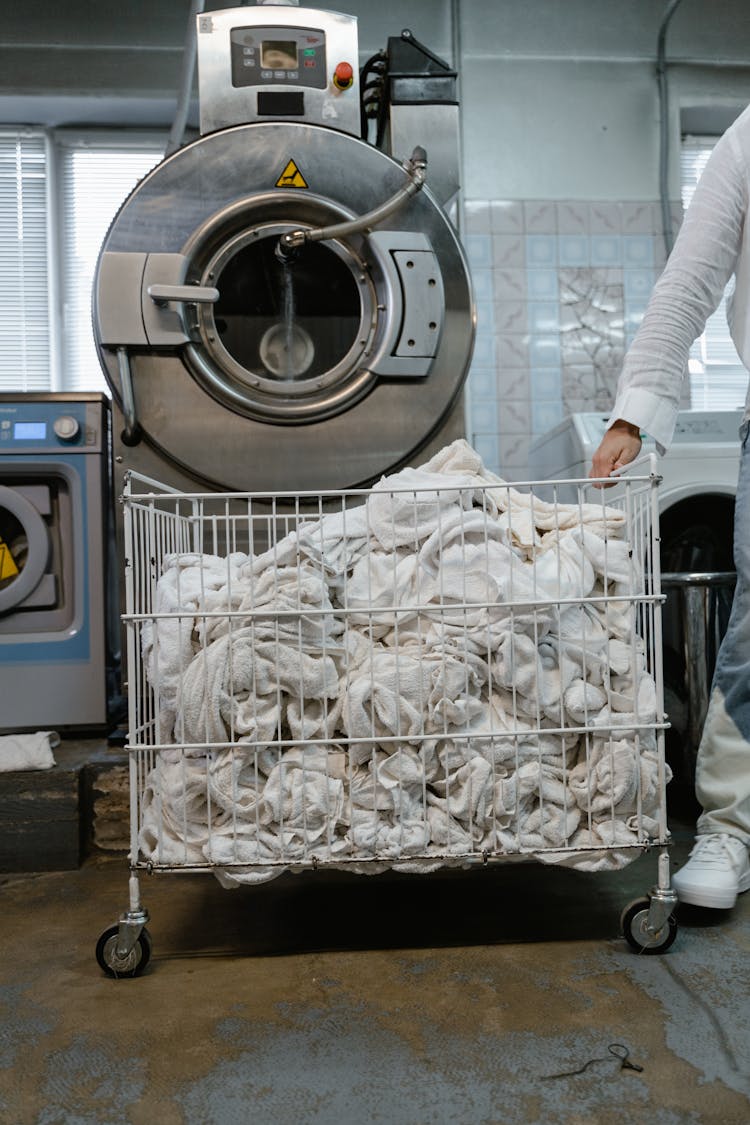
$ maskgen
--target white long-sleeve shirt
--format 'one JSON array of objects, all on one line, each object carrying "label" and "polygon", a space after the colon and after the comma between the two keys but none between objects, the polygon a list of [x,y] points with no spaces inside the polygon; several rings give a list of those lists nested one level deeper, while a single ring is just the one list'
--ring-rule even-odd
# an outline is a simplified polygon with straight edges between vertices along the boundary
[{"label": "white long-sleeve shirt", "polygon": [[[681,389],[691,345],[702,332],[708,317],[714,312],[733,273],[737,284],[727,310],[731,338],[745,367],[750,369],[750,224],[747,220],[750,195],[750,105],[718,141],[701,177],[664,270],[654,288],[641,325],[626,356],[610,419],[623,418],[650,434],[664,453],[671,443],[679,406]],[[744,420],[750,419],[750,390],[745,405]]]}]

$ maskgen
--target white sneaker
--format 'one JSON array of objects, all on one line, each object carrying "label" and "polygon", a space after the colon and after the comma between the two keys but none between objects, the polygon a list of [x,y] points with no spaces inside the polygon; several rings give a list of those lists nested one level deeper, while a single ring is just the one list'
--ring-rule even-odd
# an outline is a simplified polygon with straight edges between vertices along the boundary
[{"label": "white sneaker", "polygon": [[726,834],[706,834],[697,836],[688,861],[672,878],[672,885],[680,901],[689,904],[718,909],[728,909],[734,906],[738,894],[750,889],[750,862],[747,846],[739,838]]}]

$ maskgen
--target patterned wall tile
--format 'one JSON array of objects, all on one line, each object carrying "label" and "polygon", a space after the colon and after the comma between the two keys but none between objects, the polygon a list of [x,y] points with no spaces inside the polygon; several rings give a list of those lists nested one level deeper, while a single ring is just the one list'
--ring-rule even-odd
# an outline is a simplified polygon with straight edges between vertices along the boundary
[{"label": "patterned wall tile", "polygon": [[618,234],[622,231],[620,203],[612,202],[591,202],[589,206],[589,229],[591,234]]},{"label": "patterned wall tile", "polygon": [[562,378],[561,367],[538,368],[532,367],[529,374],[530,388],[532,401],[539,399],[557,399],[561,397],[562,385]]},{"label": "patterned wall tile", "polygon": [[532,422],[532,435],[537,436],[545,433],[564,419],[562,399],[554,400],[538,400],[531,403]]},{"label": "patterned wall tile", "polygon": [[560,324],[558,303],[553,301],[545,302],[532,301],[527,304],[527,324],[530,333],[543,334],[558,333]]},{"label": "patterned wall tile", "polygon": [[490,229],[493,233],[502,234],[522,234],[524,230],[524,205],[519,201],[492,201],[489,206],[490,210]]},{"label": "patterned wall tile", "polygon": [[559,265],[564,266],[585,266],[589,264],[590,256],[589,238],[584,234],[576,235],[560,235],[559,240]]},{"label": "patterned wall tile", "polygon": [[498,405],[498,428],[500,433],[505,434],[528,435],[531,430],[531,405],[528,396],[522,400],[503,398]]},{"label": "patterned wall tile", "polygon": [[463,239],[463,243],[469,263],[472,268],[490,268],[492,263],[492,243],[490,234],[466,234]]},{"label": "patterned wall tile", "polygon": [[537,335],[533,334],[529,336],[528,351],[528,361],[531,367],[559,367],[561,360],[561,342],[559,333],[545,335]]},{"label": "patterned wall tile", "polygon": [[589,206],[587,202],[561,202],[556,204],[557,224],[557,232],[561,235],[587,235],[590,229]]},{"label": "patterned wall tile", "polygon": [[497,332],[502,334],[511,333],[525,333],[528,326],[528,318],[527,311],[529,306],[524,301],[518,300],[511,301],[496,301],[494,307],[494,319]]},{"label": "patterned wall tile", "polygon": [[639,234],[622,234],[622,263],[627,268],[635,268],[652,267],[654,259],[654,239],[652,235]]},{"label": "patterned wall tile", "polygon": [[526,264],[525,241],[522,235],[492,234],[492,264],[495,269],[510,268],[521,268]]},{"label": "patterned wall tile", "polygon": [[472,363],[469,378],[472,397],[487,399],[495,399],[498,391],[497,376],[495,368],[481,368]]},{"label": "patterned wall tile", "polygon": [[[469,436],[489,467],[511,480],[526,479],[529,443],[572,412],[610,409],[625,352],[643,316],[653,284],[665,259],[661,229],[661,209],[658,202],[474,200],[467,214],[464,240],[470,257],[478,314],[478,332],[469,380]],[[681,216],[681,207],[673,205],[674,217]]]},{"label": "patterned wall tile", "polygon": [[498,445],[498,457],[499,467],[498,471],[500,475],[509,480],[521,480],[526,479],[528,472],[529,448],[531,441],[531,434],[500,434]]},{"label": "patterned wall tile", "polygon": [[547,201],[525,201],[523,205],[524,217],[524,230],[530,234],[557,234],[557,206],[555,202]]},{"label": "patterned wall tile", "polygon": [[491,269],[472,267],[471,272],[475,301],[485,301],[494,299],[494,287],[492,273]]},{"label": "patterned wall tile", "polygon": [[529,396],[530,389],[529,372],[528,366],[518,368],[508,367],[498,369],[496,380],[498,397],[501,402],[506,399],[513,400],[521,400]]},{"label": "patterned wall tile", "polygon": [[519,269],[500,269],[493,272],[494,297],[496,301],[513,300],[524,301],[528,300],[526,271]]},{"label": "patterned wall tile", "polygon": [[621,209],[622,229],[623,234],[645,234],[650,235],[655,232],[652,202],[624,202],[620,205]]},{"label": "patterned wall tile", "polygon": [[472,362],[472,366],[484,369],[490,368],[495,368],[497,361],[497,347],[496,336],[493,334],[478,333],[475,340]]},{"label": "patterned wall tile", "polygon": [[558,299],[558,274],[556,269],[528,269],[526,273],[526,296],[529,301],[553,301]]},{"label": "patterned wall tile", "polygon": [[539,234],[535,235],[527,234],[525,240],[526,264],[530,269],[554,267],[558,260],[558,238],[553,235]]},{"label": "patterned wall tile", "polygon": [[622,248],[621,235],[591,235],[590,242],[590,262],[592,266],[607,267],[620,264],[622,260]]},{"label": "patterned wall tile", "polygon": [[528,367],[529,361],[529,336],[525,334],[499,334],[497,338],[497,358],[501,368],[508,367],[513,368]]},{"label": "patterned wall tile", "polygon": [[473,440],[472,444],[488,469],[493,472],[500,474],[500,447],[499,436],[496,432],[486,433],[477,432],[473,436]]},{"label": "patterned wall tile", "polygon": [[463,210],[463,228],[467,235],[476,234],[489,234],[491,230],[491,205],[489,201],[469,200],[464,203]]}]

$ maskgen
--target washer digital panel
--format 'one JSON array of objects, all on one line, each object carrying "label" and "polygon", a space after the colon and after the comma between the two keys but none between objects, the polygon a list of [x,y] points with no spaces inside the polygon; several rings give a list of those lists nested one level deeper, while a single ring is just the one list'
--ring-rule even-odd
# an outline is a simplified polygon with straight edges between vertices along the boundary
[{"label": "washer digital panel", "polygon": [[325,90],[328,81],[326,66],[326,41],[323,29],[288,27],[261,27],[235,28],[230,32],[232,81],[234,87],[266,85],[290,85]]}]

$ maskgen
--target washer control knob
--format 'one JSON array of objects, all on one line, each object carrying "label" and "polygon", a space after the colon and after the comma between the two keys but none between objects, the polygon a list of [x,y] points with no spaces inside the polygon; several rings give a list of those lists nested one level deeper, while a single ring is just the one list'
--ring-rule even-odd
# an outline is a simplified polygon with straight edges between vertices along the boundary
[{"label": "washer control knob", "polygon": [[80,431],[80,425],[77,419],[70,415],[62,415],[55,419],[53,426],[54,433],[60,440],[68,442],[73,441],[78,435]]}]

